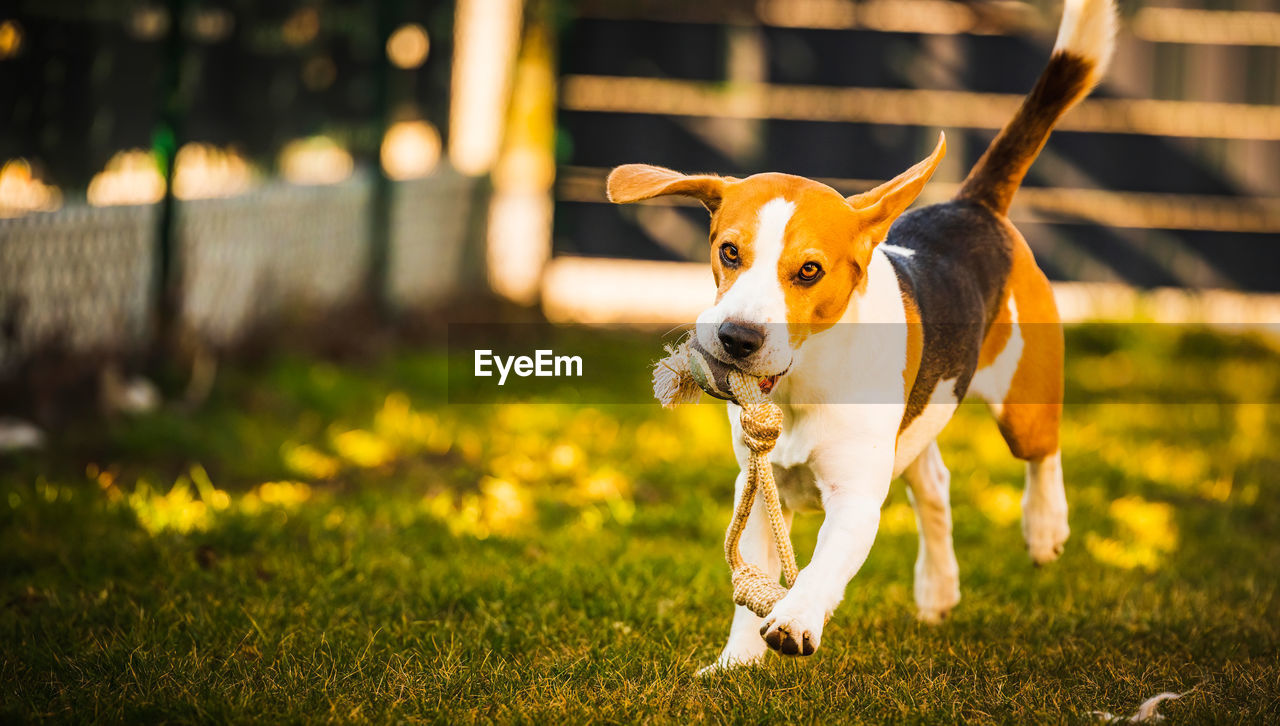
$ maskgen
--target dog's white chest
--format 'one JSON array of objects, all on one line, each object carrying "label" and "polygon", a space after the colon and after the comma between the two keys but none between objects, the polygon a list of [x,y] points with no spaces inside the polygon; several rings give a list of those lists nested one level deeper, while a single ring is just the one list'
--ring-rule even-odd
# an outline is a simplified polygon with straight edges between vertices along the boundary
[{"label": "dog's white chest", "polygon": [[802,464],[787,469],[774,464],[773,470],[780,498],[786,508],[792,511],[807,512],[819,511],[822,507],[822,498],[812,468]]},{"label": "dog's white chest", "polygon": [[784,406],[784,427],[771,456],[774,472],[780,495],[786,506],[794,511],[813,511],[821,508],[821,497],[815,476],[810,466],[815,442],[820,440],[816,435],[815,427],[820,427],[814,416]]}]

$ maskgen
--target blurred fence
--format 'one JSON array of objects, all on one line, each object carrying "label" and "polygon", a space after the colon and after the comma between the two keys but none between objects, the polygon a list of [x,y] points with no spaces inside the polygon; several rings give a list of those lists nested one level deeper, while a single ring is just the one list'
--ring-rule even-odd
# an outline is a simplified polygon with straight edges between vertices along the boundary
[{"label": "blurred fence", "polygon": [[[685,207],[665,200],[625,207],[606,205],[602,186],[611,166],[644,161],[684,171],[710,171],[741,177],[763,171],[784,171],[827,182],[845,194],[865,191],[923,158],[945,130],[949,152],[925,192],[924,203],[947,199],[1032,86],[1053,47],[1062,7],[1060,0],[784,0],[680,2],[676,0],[580,0],[574,20],[562,30],[558,125],[565,138],[557,179],[552,279],[571,279],[557,267],[581,269],[578,257],[684,263],[706,260],[705,213],[697,203]],[[1280,9],[1273,0],[1178,0],[1176,8],[1122,0],[1115,58],[1100,88],[1062,119],[1016,197],[1012,217],[1054,282],[1280,293],[1280,81]],[[545,291],[566,303],[564,290]]]},{"label": "blurred fence", "polygon": [[148,326],[150,281],[153,275],[157,206],[95,207],[75,205],[54,212],[0,221],[0,319],[3,323],[3,334],[0,338],[0,372],[6,371],[26,355],[44,346],[59,345],[81,350],[135,346],[145,339]]},{"label": "blurred fence", "polygon": [[[392,184],[387,229],[388,272],[384,290],[368,289],[374,244],[371,176],[358,173],[340,184],[304,187],[275,181],[238,197],[179,202],[174,229],[177,269],[181,270],[179,322],[214,347],[232,346],[245,333],[297,311],[328,309],[380,297],[398,311],[426,308],[470,288],[466,251],[468,240],[477,238],[487,199],[483,181],[443,169],[430,177]],[[0,220],[0,378],[33,352],[50,347],[73,353],[133,352],[150,343],[159,288],[155,281],[159,248],[159,205],[101,207],[73,204],[54,212]]]}]

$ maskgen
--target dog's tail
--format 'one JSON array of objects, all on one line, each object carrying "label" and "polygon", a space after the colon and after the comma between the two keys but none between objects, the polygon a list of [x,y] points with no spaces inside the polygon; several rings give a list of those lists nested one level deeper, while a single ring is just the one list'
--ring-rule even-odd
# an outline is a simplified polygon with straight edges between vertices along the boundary
[{"label": "dog's tail", "polygon": [[1005,215],[1027,171],[1040,152],[1058,119],[1095,87],[1103,75],[1112,55],[1116,20],[1113,0],[1065,0],[1063,16],[1052,55],[1047,66],[1013,117],[993,141],[962,184],[956,198],[979,202],[997,212]]}]

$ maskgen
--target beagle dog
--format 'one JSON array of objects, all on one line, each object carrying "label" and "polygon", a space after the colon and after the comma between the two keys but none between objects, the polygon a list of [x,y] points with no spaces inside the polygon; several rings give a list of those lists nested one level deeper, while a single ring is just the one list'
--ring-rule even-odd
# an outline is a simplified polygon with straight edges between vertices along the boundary
[{"label": "beagle dog", "polygon": [[[738,605],[726,645],[711,670],[756,662],[771,648],[787,655],[811,655],[820,645],[824,626],[869,553],[892,478],[904,475],[917,520],[920,547],[914,569],[914,597],[920,619],[937,623],[960,599],[949,502],[949,473],[934,441],[968,391],[986,400],[1013,455],[1026,462],[1022,531],[1032,559],[1039,565],[1057,559],[1069,534],[1059,441],[1062,394],[1063,337],[1051,288],[1025,241],[1006,216],[1013,196],[1058,119],[1095,87],[1111,57],[1116,16],[1112,0],[1067,0],[1053,53],[1035,86],[968,175],[953,200],[907,212],[945,153],[945,137],[928,158],[871,191],[847,197],[816,181],[780,173],[761,173],[742,179],[703,174],[689,175],[651,165],[631,164],[614,168],[607,181],[608,199],[621,204],[669,194],[694,197],[710,211],[710,260],[717,289],[715,304],[697,316],[697,342],[723,363],[776,382],[772,394],[786,415],[782,435],[773,452],[773,468],[788,513],[820,504],[824,518],[811,559],[787,594],[764,619]],[[778,578],[781,564],[759,500],[741,542],[743,557]],[[728,403],[735,455],[745,471],[747,457],[736,405]],[[741,496],[745,473],[738,476],[736,494]]]}]

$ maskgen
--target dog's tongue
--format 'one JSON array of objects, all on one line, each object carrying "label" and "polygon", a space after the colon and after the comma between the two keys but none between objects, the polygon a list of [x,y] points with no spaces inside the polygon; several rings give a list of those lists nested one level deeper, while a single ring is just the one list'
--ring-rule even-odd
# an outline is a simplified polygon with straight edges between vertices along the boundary
[{"label": "dog's tongue", "polygon": [[771,393],[781,374],[776,374],[771,376],[759,379],[759,387],[762,392],[766,394]]}]

